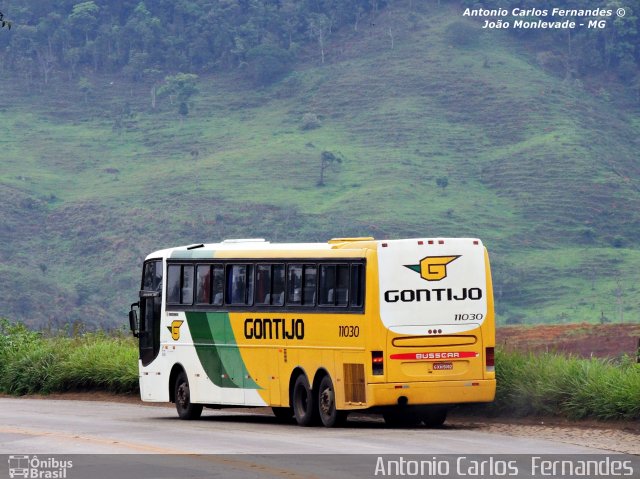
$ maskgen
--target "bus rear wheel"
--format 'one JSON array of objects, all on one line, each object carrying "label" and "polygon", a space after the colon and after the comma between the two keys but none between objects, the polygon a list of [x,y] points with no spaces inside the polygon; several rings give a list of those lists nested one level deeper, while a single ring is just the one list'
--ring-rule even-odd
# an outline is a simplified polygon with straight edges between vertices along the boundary
[{"label": "bus rear wheel", "polygon": [[303,373],[297,377],[293,387],[292,398],[294,416],[299,426],[310,426],[317,423],[318,415],[314,397],[308,381],[305,375]]},{"label": "bus rear wheel", "polygon": [[344,423],[347,415],[345,411],[339,411],[336,409],[335,392],[331,379],[331,378],[327,375],[322,378],[318,388],[318,397],[317,401],[320,420],[325,427],[333,427]]},{"label": "bus rear wheel", "polygon": [[181,419],[189,420],[198,419],[201,415],[204,405],[191,403],[189,383],[186,373],[183,370],[177,377],[175,385],[175,403],[178,414]]},{"label": "bus rear wheel", "polygon": [[395,409],[389,410],[383,413],[383,417],[386,424],[392,427],[413,427],[418,425],[422,418],[416,414],[415,410],[404,408],[400,409]]},{"label": "bus rear wheel", "polygon": [[429,407],[422,415],[422,420],[426,427],[434,428],[441,427],[444,423],[446,421],[448,410],[445,406],[435,406],[433,407]]}]

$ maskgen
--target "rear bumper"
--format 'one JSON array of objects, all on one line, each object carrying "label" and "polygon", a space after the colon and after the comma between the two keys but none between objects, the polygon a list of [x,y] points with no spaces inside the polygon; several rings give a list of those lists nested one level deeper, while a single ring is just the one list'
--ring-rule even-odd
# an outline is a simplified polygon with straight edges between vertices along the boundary
[{"label": "rear bumper", "polygon": [[488,380],[472,380],[450,381],[371,384],[367,385],[367,401],[369,406],[392,406],[404,401],[406,397],[406,405],[447,404],[482,402],[491,402],[495,399],[496,383],[495,379]]}]

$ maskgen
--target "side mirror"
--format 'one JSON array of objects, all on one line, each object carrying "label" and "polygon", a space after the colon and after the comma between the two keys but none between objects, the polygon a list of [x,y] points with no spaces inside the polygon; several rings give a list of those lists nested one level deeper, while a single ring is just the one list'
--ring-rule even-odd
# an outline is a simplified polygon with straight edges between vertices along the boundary
[{"label": "side mirror", "polygon": [[136,302],[131,305],[131,309],[129,312],[129,318],[130,328],[134,337],[137,338],[139,337],[139,322],[137,312],[133,307],[139,307],[139,303]]}]

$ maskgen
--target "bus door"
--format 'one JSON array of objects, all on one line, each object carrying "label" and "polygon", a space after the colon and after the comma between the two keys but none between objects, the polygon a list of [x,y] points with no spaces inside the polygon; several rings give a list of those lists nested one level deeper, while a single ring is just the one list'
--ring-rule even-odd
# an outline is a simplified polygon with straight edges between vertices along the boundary
[{"label": "bus door", "polygon": [[161,315],[163,264],[161,260],[151,260],[144,263],[143,271],[142,288],[140,295],[139,355],[143,366],[150,364],[158,354],[160,347],[160,323]]}]

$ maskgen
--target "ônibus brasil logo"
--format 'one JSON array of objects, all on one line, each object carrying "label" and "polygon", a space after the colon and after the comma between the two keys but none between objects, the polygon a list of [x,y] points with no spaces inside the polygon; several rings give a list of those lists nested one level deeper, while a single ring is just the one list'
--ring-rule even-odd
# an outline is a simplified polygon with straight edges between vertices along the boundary
[{"label": "\u00f4nibus brasil logo", "polygon": [[18,455],[10,455],[8,459],[9,475],[11,479],[18,477],[38,479],[68,479],[67,470],[73,468],[73,461],[69,460],[62,460],[51,457],[43,458],[38,458],[38,456]]},{"label": "\u00f4nibus brasil logo", "polygon": [[417,265],[403,265],[406,267],[420,274],[421,278],[427,281],[439,281],[447,277],[447,265],[460,257],[460,255],[456,256],[431,256],[423,258]]}]

